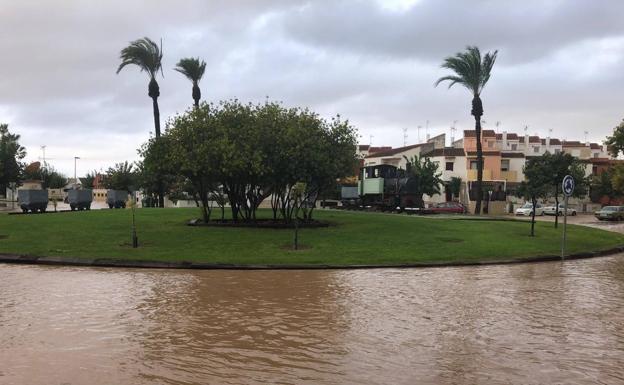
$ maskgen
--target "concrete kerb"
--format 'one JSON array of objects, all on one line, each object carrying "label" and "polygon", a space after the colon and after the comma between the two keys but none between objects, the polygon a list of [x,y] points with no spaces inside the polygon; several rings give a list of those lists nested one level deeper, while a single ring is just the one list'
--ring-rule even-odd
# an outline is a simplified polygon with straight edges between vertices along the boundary
[{"label": "concrete kerb", "polygon": [[[500,265],[526,263],[562,261],[559,255],[547,255],[500,260],[429,263],[385,264],[343,265],[313,265],[297,264],[269,265],[251,264],[247,265],[227,264],[216,264],[186,261],[173,262],[140,260],[123,260],[112,258],[88,258],[53,256],[38,256],[11,254],[0,254],[0,263],[39,265],[101,267],[143,268],[160,269],[192,269],[215,270],[324,270],[351,269],[411,268],[454,267]],[[564,260],[576,260],[611,255],[624,252],[624,244],[613,248],[596,251],[575,253],[566,255]]]}]

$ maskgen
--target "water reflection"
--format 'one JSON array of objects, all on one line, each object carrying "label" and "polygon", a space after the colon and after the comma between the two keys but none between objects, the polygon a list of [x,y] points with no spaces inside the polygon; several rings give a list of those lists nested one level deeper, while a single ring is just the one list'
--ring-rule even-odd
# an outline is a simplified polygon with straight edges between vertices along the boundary
[{"label": "water reflection", "polygon": [[583,261],[502,266],[402,270],[306,271],[189,271],[94,269],[0,265],[0,384],[187,384],[226,383],[395,384],[623,383],[624,354],[624,255]]}]

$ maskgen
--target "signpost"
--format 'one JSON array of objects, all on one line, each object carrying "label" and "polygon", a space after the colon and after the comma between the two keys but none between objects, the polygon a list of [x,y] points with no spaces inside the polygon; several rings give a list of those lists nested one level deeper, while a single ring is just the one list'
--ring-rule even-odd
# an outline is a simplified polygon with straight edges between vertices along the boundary
[{"label": "signpost", "polygon": [[[566,238],[567,214],[568,206],[568,199],[572,194],[574,190],[575,184],[574,178],[570,175],[566,175],[563,180],[562,185],[562,190],[564,194],[565,199],[564,200],[564,215],[563,232],[561,250],[561,259],[563,260],[564,258]],[[558,215],[559,208],[557,207],[554,215]]]}]

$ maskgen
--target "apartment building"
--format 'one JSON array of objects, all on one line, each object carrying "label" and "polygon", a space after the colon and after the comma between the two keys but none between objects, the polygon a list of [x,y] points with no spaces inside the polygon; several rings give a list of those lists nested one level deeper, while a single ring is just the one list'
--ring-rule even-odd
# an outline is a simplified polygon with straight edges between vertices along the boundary
[{"label": "apartment building", "polygon": [[[493,130],[482,130],[481,143],[483,155],[483,183],[490,189],[503,187],[505,191],[513,191],[524,179],[523,169],[527,159],[549,153],[568,153],[584,162],[587,176],[601,173],[616,162],[610,155],[606,146],[595,143],[562,140],[550,137],[542,138],[536,135],[522,135],[507,132],[497,133]],[[454,177],[461,178],[464,182],[460,196],[463,203],[470,203],[468,191],[471,183],[477,180],[477,145],[475,130],[464,130],[464,138],[453,142],[450,147],[445,146],[445,134],[439,135],[423,143],[398,148],[359,146],[358,151],[361,155],[361,166],[390,165],[406,169],[407,160],[416,155],[429,157],[438,164],[443,179],[446,183]],[[451,199],[449,192],[444,189],[442,194],[425,198],[426,202],[431,203],[447,201]]]}]

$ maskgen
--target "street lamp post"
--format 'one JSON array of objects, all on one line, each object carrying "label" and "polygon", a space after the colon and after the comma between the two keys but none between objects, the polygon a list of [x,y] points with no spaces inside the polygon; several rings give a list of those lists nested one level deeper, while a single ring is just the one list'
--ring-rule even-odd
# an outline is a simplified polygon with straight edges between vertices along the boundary
[{"label": "street lamp post", "polygon": [[77,174],[76,169],[77,159],[80,159],[80,157],[75,156],[74,159],[74,187],[77,183]]}]

